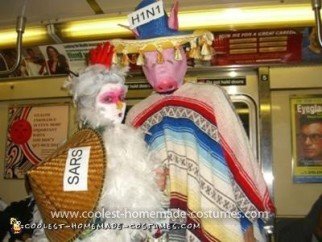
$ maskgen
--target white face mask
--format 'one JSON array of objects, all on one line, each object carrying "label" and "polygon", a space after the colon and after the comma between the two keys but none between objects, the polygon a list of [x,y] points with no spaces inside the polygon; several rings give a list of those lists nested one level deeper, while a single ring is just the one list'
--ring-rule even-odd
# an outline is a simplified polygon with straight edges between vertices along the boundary
[{"label": "white face mask", "polygon": [[100,117],[101,124],[105,124],[110,123],[117,124],[121,123],[124,117],[126,107],[126,103],[124,102],[126,91],[122,84],[118,84],[108,83],[102,87],[96,99],[95,110],[96,108],[97,113]]}]

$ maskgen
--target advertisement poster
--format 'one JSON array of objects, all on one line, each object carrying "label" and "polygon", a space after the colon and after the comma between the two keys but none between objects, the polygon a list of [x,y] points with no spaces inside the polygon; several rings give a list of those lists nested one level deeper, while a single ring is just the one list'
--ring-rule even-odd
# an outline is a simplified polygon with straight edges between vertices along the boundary
[{"label": "advertisement poster", "polygon": [[8,110],[8,128],[5,155],[5,162],[4,177],[8,179],[17,178],[24,178],[25,172],[40,162],[46,159],[50,155],[67,139],[69,115],[69,104],[59,104],[61,105],[23,106],[11,106]]},{"label": "advertisement poster", "polygon": [[88,65],[86,63],[89,50],[95,48],[98,44],[102,42],[98,41],[94,41],[92,42],[75,43],[56,45],[40,46],[40,49],[46,61],[46,66],[48,75],[52,75],[67,74],[71,71],[74,73],[78,73]]},{"label": "advertisement poster", "polygon": [[211,60],[211,65],[224,65],[247,64],[278,63],[286,63],[301,62],[301,52],[302,34],[292,29],[280,29],[278,30],[262,30],[244,31],[226,32],[215,34],[214,38],[213,47],[216,53]]},{"label": "advertisement poster", "polygon": [[291,107],[292,127],[292,146],[293,168],[293,182],[298,183],[318,183],[322,182],[322,96],[312,96],[306,97],[292,96],[290,100]]},{"label": "advertisement poster", "polygon": [[22,49],[22,58],[20,68],[21,76],[27,77],[30,76],[41,76],[46,75],[48,74],[45,59],[39,48],[40,47],[28,47],[30,48],[26,48]]},{"label": "advertisement poster", "polygon": [[46,73],[47,75],[51,75],[68,74],[70,69],[70,64],[68,59],[64,48],[63,45],[49,45],[47,46],[40,46],[40,50],[45,58]]},{"label": "advertisement poster", "polygon": [[[87,66],[87,57],[90,49],[95,48],[98,44],[104,41],[91,41],[89,42],[84,42],[64,44],[59,44],[22,48],[22,55],[20,67],[13,73],[8,76],[11,77],[34,77],[41,76],[64,75],[69,74],[70,72],[78,73]],[[0,70],[3,71],[8,70],[15,64],[17,56],[17,51],[13,48],[9,49],[0,50]]]}]

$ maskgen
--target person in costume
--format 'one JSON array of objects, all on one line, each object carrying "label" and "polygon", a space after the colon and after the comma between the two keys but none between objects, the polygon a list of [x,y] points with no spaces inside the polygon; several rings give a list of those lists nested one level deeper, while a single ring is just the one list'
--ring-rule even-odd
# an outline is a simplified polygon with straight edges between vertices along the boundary
[{"label": "person in costume", "polygon": [[[93,224],[118,225],[117,229],[90,229],[73,233],[56,235],[54,231],[49,231],[50,240],[69,241],[77,238],[77,241],[103,241],[118,242],[145,241],[150,237],[155,235],[148,229],[131,229],[126,226],[149,224],[156,224],[162,220],[156,217],[144,217],[130,216],[131,212],[163,212],[161,204],[163,196],[156,183],[154,170],[159,166],[158,160],[147,151],[143,136],[140,131],[122,124],[126,105],[125,100],[127,89],[124,84],[126,68],[122,69],[112,64],[112,59],[114,52],[114,47],[107,42],[91,51],[90,65],[83,73],[69,81],[66,85],[73,97],[78,109],[79,120],[82,124],[99,132],[104,145],[106,156],[106,171],[101,172],[102,168],[93,173],[93,179],[100,177],[105,181],[97,189],[101,190],[95,211],[102,211],[102,215],[108,213],[121,215],[108,218],[103,217],[89,221]],[[41,195],[35,195],[36,204],[39,208],[40,215],[48,220],[48,214],[45,213],[46,209],[45,201],[40,199]],[[37,188],[37,169],[29,175],[33,188]],[[45,237],[43,231],[37,231],[34,237],[35,242]],[[51,159],[45,162],[44,166],[57,162],[55,154]],[[75,192],[74,199],[89,199],[86,197],[82,197]],[[87,142],[95,142],[85,137],[86,133],[81,137]],[[61,192],[73,197],[73,190],[70,194],[65,190]],[[67,206],[63,201],[59,206],[63,208]],[[93,165],[89,164],[89,175],[91,171],[91,167],[95,169]],[[47,169],[47,176],[53,171]],[[57,154],[62,154],[61,147]],[[51,202],[55,204],[59,198]],[[64,233],[58,229],[56,233]],[[38,167],[39,173],[42,167]],[[35,221],[42,219],[38,217]],[[90,148],[94,150],[94,145]],[[53,168],[58,166],[54,164]]]},{"label": "person in costume", "polygon": [[[170,173],[166,191],[170,197],[169,209],[180,209],[187,214],[185,223],[193,223],[201,225],[199,229],[192,229],[169,231],[169,241],[265,241],[263,226],[264,218],[259,215],[252,217],[246,215],[263,213],[270,217],[274,212],[274,206],[269,196],[268,190],[259,167],[239,118],[235,112],[229,97],[221,87],[214,85],[184,83],[184,78],[187,68],[187,61],[183,45],[189,44],[189,56],[206,60],[210,60],[212,53],[211,46],[213,38],[211,32],[197,31],[189,34],[178,31],[178,5],[176,1],[169,18],[163,8],[162,1],[148,0],[142,0],[134,12],[127,17],[132,21],[129,27],[136,36],[137,40],[111,40],[118,52],[122,54],[125,62],[128,54],[138,53],[137,64],[142,65],[145,76],[155,91],[152,95],[133,107],[128,114],[126,123],[142,130],[146,133],[145,140],[149,146],[150,150],[155,152],[161,159],[165,168]],[[140,16],[148,16],[149,12],[161,12],[160,16],[143,21],[138,21]],[[217,215],[222,213],[231,216]]]}]

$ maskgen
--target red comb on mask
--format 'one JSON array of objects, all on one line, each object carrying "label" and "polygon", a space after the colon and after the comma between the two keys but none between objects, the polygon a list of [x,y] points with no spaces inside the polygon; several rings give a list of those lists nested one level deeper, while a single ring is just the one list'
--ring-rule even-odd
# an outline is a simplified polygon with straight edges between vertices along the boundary
[{"label": "red comb on mask", "polygon": [[108,70],[112,64],[112,62],[114,51],[114,46],[109,43],[110,42],[106,42],[103,44],[99,44],[95,49],[91,49],[89,53],[90,53],[90,55],[89,59],[90,65],[99,64],[100,64],[104,65]]}]

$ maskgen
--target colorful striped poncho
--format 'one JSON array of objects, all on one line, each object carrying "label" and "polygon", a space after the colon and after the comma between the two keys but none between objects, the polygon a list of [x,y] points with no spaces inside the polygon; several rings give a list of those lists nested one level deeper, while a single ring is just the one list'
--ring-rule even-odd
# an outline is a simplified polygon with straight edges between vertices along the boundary
[{"label": "colorful striped poncho", "polygon": [[[146,132],[145,139],[151,150],[156,153],[169,169],[169,175],[170,209],[179,208],[187,213],[187,222],[193,222],[201,225],[200,229],[187,229],[184,236],[186,241],[216,241],[231,242],[244,241],[243,233],[249,226],[253,224],[255,238],[260,241],[264,239],[259,225],[261,220],[256,216],[260,210],[270,214],[274,213],[274,205],[270,199],[269,194],[258,164],[251,149],[247,136],[228,96],[221,87],[213,85],[186,83],[172,94],[168,95],[153,94],[132,108],[127,119],[127,123],[135,127],[139,127]],[[224,217],[222,212],[230,213],[231,218]]]}]

